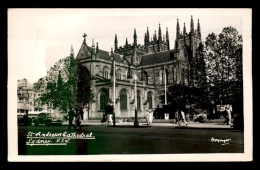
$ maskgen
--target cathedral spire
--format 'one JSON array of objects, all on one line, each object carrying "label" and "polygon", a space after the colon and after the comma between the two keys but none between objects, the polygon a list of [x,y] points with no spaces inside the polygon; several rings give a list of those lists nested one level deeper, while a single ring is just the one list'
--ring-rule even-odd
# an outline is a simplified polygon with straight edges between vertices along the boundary
[{"label": "cathedral spire", "polygon": [[147,38],[147,42],[149,42],[150,41],[149,30],[147,26],[147,35],[146,33]]},{"label": "cathedral spire", "polygon": [[117,34],[115,34],[114,47],[115,45],[115,51],[118,50],[118,45]]},{"label": "cathedral spire", "polygon": [[166,40],[170,39],[169,38],[168,27],[166,27]]},{"label": "cathedral spire", "polygon": [[111,50],[110,57],[113,58],[114,57],[113,48],[111,46]]},{"label": "cathedral spire", "polygon": [[144,42],[144,46],[148,45],[147,44],[147,36],[145,32]]},{"label": "cathedral spire", "polygon": [[184,21],[183,34],[184,38],[186,35],[186,28],[185,23]]},{"label": "cathedral spire", "polygon": [[176,39],[178,39],[180,34],[180,30],[179,21],[177,17],[177,21],[176,32]]},{"label": "cathedral spire", "polygon": [[159,42],[163,41],[162,40],[162,35],[161,31],[160,22],[159,24],[158,37]]},{"label": "cathedral spire", "polygon": [[126,41],[125,45],[127,48],[128,44],[128,39],[126,37]]},{"label": "cathedral spire", "polygon": [[191,16],[190,30],[191,33],[194,33],[194,26],[193,17]]},{"label": "cathedral spire", "polygon": [[198,18],[197,31],[198,38],[201,38],[201,32],[199,20]]},{"label": "cathedral spire", "polygon": [[92,47],[95,47],[94,38],[92,41]]},{"label": "cathedral spire", "polygon": [[168,51],[170,49],[169,40],[169,39],[168,26],[167,28],[166,26],[166,42],[168,47]]},{"label": "cathedral spire", "polygon": [[134,29],[134,37],[133,35],[134,41],[134,46],[137,46],[137,38],[136,29]]},{"label": "cathedral spire", "polygon": [[95,47],[94,38],[92,41],[92,47],[91,54],[92,56],[95,55]]},{"label": "cathedral spire", "polygon": [[74,57],[74,50],[72,45],[71,44],[70,56],[73,57]]},{"label": "cathedral spire", "polygon": [[183,32],[184,44],[186,44],[186,30],[185,21],[184,23]]},{"label": "cathedral spire", "polygon": [[96,44],[96,54],[100,54],[99,53],[98,41]]},{"label": "cathedral spire", "polygon": [[157,36],[156,31],[155,29],[154,39],[155,43],[157,40]]}]

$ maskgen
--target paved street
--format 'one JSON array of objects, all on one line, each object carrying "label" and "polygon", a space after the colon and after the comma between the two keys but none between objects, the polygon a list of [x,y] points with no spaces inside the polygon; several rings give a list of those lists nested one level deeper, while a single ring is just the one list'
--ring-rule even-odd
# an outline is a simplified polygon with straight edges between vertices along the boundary
[{"label": "paved street", "polygon": [[[153,124],[153,126],[140,126],[139,128],[135,128],[132,126],[127,126],[119,125],[116,127],[109,127],[105,125],[84,125],[81,130],[77,129],[67,130],[67,125],[59,126],[53,126],[49,127],[43,126],[18,126],[19,142],[19,155],[65,155],[110,154],[163,154],[186,153],[243,153],[244,150],[243,131],[235,130],[228,128],[205,128],[188,126],[190,127],[180,126],[182,127],[174,126],[159,126],[159,124]],[[31,145],[33,146],[24,144],[29,140],[26,136],[28,132],[55,133],[65,133],[63,132],[71,133],[75,132],[79,134],[83,133],[88,134],[92,133],[95,139],[72,139],[65,145]]]}]

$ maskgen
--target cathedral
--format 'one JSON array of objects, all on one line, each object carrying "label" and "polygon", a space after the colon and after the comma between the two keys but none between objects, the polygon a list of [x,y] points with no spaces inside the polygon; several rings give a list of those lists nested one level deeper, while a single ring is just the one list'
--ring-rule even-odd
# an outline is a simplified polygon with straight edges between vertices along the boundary
[{"label": "cathedral", "polygon": [[[89,112],[88,119],[94,119],[101,118],[106,106],[113,104],[113,75],[116,79],[115,84],[115,115],[116,119],[132,118],[135,117],[135,93],[134,88],[135,84],[134,77],[136,74],[137,98],[137,107],[138,117],[141,118],[145,116],[147,109],[161,108],[163,105],[160,100],[160,96],[164,93],[166,86],[166,90],[172,85],[177,84],[188,85],[188,71],[190,67],[190,62],[195,56],[196,49],[201,41],[201,32],[199,19],[197,25],[197,29],[194,28],[194,22],[191,16],[190,27],[190,31],[186,32],[185,22],[183,26],[183,31],[180,30],[179,22],[177,18],[176,37],[174,48],[170,49],[170,43],[168,28],[166,28],[166,36],[162,35],[160,24],[158,30],[158,37],[155,30],[154,35],[150,35],[148,26],[144,38],[144,45],[138,44],[137,39],[136,29],[134,29],[133,44],[128,44],[127,38],[124,46],[119,47],[118,44],[117,35],[115,35],[114,44],[114,48],[109,52],[99,49],[98,44],[94,45],[94,39],[91,47],[86,44],[86,34],[83,35],[84,39],[80,49],[75,59],[80,62],[91,76],[95,78],[91,82],[91,88],[95,95],[94,100],[89,106]],[[115,75],[111,74],[113,66],[113,60],[115,63]]]}]

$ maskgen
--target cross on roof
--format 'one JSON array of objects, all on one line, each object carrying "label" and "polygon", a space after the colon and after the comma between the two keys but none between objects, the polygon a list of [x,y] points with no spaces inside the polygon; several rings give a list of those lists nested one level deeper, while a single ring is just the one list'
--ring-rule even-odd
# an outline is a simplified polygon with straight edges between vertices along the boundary
[{"label": "cross on roof", "polygon": [[85,32],[83,36],[85,41],[85,38],[86,40],[87,35]]}]

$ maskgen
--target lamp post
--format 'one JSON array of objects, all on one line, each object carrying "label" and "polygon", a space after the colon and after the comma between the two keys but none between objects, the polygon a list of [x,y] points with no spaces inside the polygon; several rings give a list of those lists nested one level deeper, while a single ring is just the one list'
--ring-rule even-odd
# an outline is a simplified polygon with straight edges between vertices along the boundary
[{"label": "lamp post", "polygon": [[134,80],[135,86],[134,90],[135,92],[134,91],[135,96],[135,100],[134,98],[135,104],[135,118],[134,125],[135,127],[139,126],[138,118],[137,111],[137,92],[136,83],[137,77],[138,76],[134,75]]},{"label": "lamp post", "polygon": [[113,50],[111,47],[111,54],[112,58],[111,56],[112,64],[112,69],[113,83],[113,126],[115,126],[115,94],[116,96],[115,92],[116,94],[115,89],[115,59],[113,55]]},{"label": "lamp post", "polygon": [[166,91],[167,93],[166,88],[167,83],[166,79],[168,77],[166,77],[165,64],[164,66],[164,78],[165,92],[165,105],[167,105],[167,94]]}]

